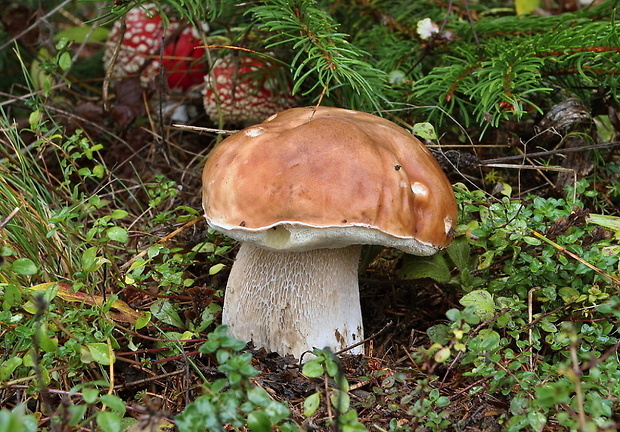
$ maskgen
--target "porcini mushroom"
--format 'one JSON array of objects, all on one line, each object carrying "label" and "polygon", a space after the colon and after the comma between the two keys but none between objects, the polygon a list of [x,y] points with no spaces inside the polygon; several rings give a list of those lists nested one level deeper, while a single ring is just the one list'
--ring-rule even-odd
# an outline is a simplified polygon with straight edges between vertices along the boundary
[{"label": "porcini mushroom", "polygon": [[[228,279],[222,317],[232,336],[276,352],[300,357],[307,349],[329,347],[336,351],[357,343],[364,339],[357,276],[361,244],[386,245],[415,255],[430,255],[450,244],[457,215],[455,198],[449,181],[425,146],[410,133],[390,121],[367,113],[328,107],[291,108],[272,116],[262,123],[245,129],[223,140],[208,157],[203,173],[203,203],[207,221],[212,228],[240,241],[241,245]],[[364,353],[361,344],[350,353]]]}]

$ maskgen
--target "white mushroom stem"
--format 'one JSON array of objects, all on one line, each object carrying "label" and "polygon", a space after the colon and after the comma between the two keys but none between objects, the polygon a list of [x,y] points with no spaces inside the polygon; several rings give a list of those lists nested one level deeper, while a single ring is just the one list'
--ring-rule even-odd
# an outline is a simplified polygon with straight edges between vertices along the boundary
[{"label": "white mushroom stem", "polygon": [[[358,269],[361,246],[352,246],[336,249],[320,249],[303,252],[276,252],[256,247],[248,243],[242,243],[228,280],[223,311],[223,323],[228,325],[230,334],[244,341],[253,341],[255,345],[282,354],[292,354],[298,358],[308,349],[329,347],[336,351],[363,340],[363,330],[358,285]],[[364,353],[361,345],[348,352],[355,354]]]}]

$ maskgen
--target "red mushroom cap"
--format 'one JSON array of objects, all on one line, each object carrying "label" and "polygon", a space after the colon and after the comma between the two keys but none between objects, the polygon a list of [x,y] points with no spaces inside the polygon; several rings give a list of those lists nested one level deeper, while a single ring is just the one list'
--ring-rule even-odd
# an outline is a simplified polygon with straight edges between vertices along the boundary
[{"label": "red mushroom cap", "polygon": [[204,84],[204,76],[207,71],[207,63],[204,57],[205,49],[199,46],[204,45],[197,31],[192,27],[188,25],[175,39],[170,41],[166,46],[162,55],[161,62],[159,57],[155,58],[145,69],[141,75],[141,80],[145,83],[151,82],[160,72],[161,65],[166,72],[167,82],[169,89],[174,89],[187,90],[194,86]]},{"label": "red mushroom cap", "polygon": [[113,55],[120,38],[122,37],[120,48],[112,75],[112,79],[118,79],[137,74],[152,55],[160,51],[163,37],[163,28],[162,19],[154,5],[148,4],[132,8],[125,16],[126,30],[121,36],[122,21],[116,21],[109,34],[104,55],[104,63],[107,70],[110,66]]},{"label": "red mushroom cap", "polygon": [[204,103],[205,111],[213,122],[217,123],[221,114],[225,124],[232,124],[251,125],[262,121],[274,113],[296,106],[297,102],[295,97],[291,93],[291,82],[282,76],[283,68],[278,67],[268,60],[248,55],[229,55],[219,59],[215,63],[209,74],[205,76]]},{"label": "red mushroom cap", "polygon": [[[162,66],[166,72],[168,88],[186,90],[195,85],[202,84],[207,68],[207,62],[203,59],[204,48],[194,48],[203,44],[198,31],[191,26],[187,26],[174,38],[166,41],[166,38],[178,31],[181,23],[171,20],[170,26],[166,29],[158,10],[154,5],[149,4],[132,8],[125,17],[126,30],[122,37],[120,49],[112,75],[112,79],[119,79],[140,73],[141,84],[146,87],[157,77]],[[106,43],[106,51],[104,55],[104,62],[107,70],[112,60],[114,51],[121,36],[122,21],[116,21]],[[167,43],[162,54],[161,49],[163,42]]]}]

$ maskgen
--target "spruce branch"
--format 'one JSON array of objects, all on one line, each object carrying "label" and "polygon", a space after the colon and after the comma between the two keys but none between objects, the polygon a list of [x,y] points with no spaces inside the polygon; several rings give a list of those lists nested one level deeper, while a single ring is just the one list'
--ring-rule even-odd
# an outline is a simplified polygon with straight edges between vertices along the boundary
[{"label": "spruce branch", "polygon": [[291,65],[295,82],[293,92],[299,92],[305,84],[304,95],[320,93],[328,96],[338,89],[342,99],[340,102],[349,108],[360,109],[379,109],[383,98],[382,93],[386,77],[385,73],[369,64],[366,60],[368,54],[349,42],[347,34],[338,32],[337,25],[329,14],[319,8],[315,0],[270,0],[249,9],[257,23],[259,28],[273,34],[267,40],[267,49],[285,45],[295,53]]},{"label": "spruce branch", "polygon": [[143,7],[148,10],[147,5],[153,5],[161,16],[166,26],[169,26],[169,14],[173,13],[180,18],[185,20],[196,28],[204,28],[204,24],[216,19],[222,12],[224,8],[223,0],[157,0],[153,2],[144,0],[115,2],[106,8],[107,12],[97,19],[106,22],[115,20],[123,16],[130,10],[135,7]]},{"label": "spruce branch", "polygon": [[[618,24],[612,19],[590,18],[591,12],[545,17],[507,17],[479,21],[473,27],[460,23],[453,23],[454,41],[445,47],[450,53],[442,55],[436,65],[413,85],[413,98],[418,105],[436,105],[458,117],[467,125],[473,121],[481,126],[499,126],[502,120],[519,119],[533,111],[542,112],[541,104],[549,103],[557,94],[580,98],[588,104],[592,89],[603,88],[616,100],[620,89],[620,45],[617,32]],[[474,31],[481,40],[481,46],[472,43]],[[442,118],[441,109],[433,116],[439,123]]]},{"label": "spruce branch", "polygon": [[221,0],[165,0],[161,2],[171,6],[175,9],[179,16],[186,19],[196,27],[200,27],[200,23],[207,23],[215,19],[222,13],[224,6],[224,2]]}]

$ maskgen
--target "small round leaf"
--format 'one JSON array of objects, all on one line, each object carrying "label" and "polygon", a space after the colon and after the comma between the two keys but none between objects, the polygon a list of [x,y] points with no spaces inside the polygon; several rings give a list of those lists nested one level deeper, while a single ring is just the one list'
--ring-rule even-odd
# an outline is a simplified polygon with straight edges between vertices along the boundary
[{"label": "small round leaf", "polygon": [[38,269],[36,265],[33,261],[28,258],[19,258],[14,261],[12,267],[13,272],[20,275],[33,275],[37,273]]}]

